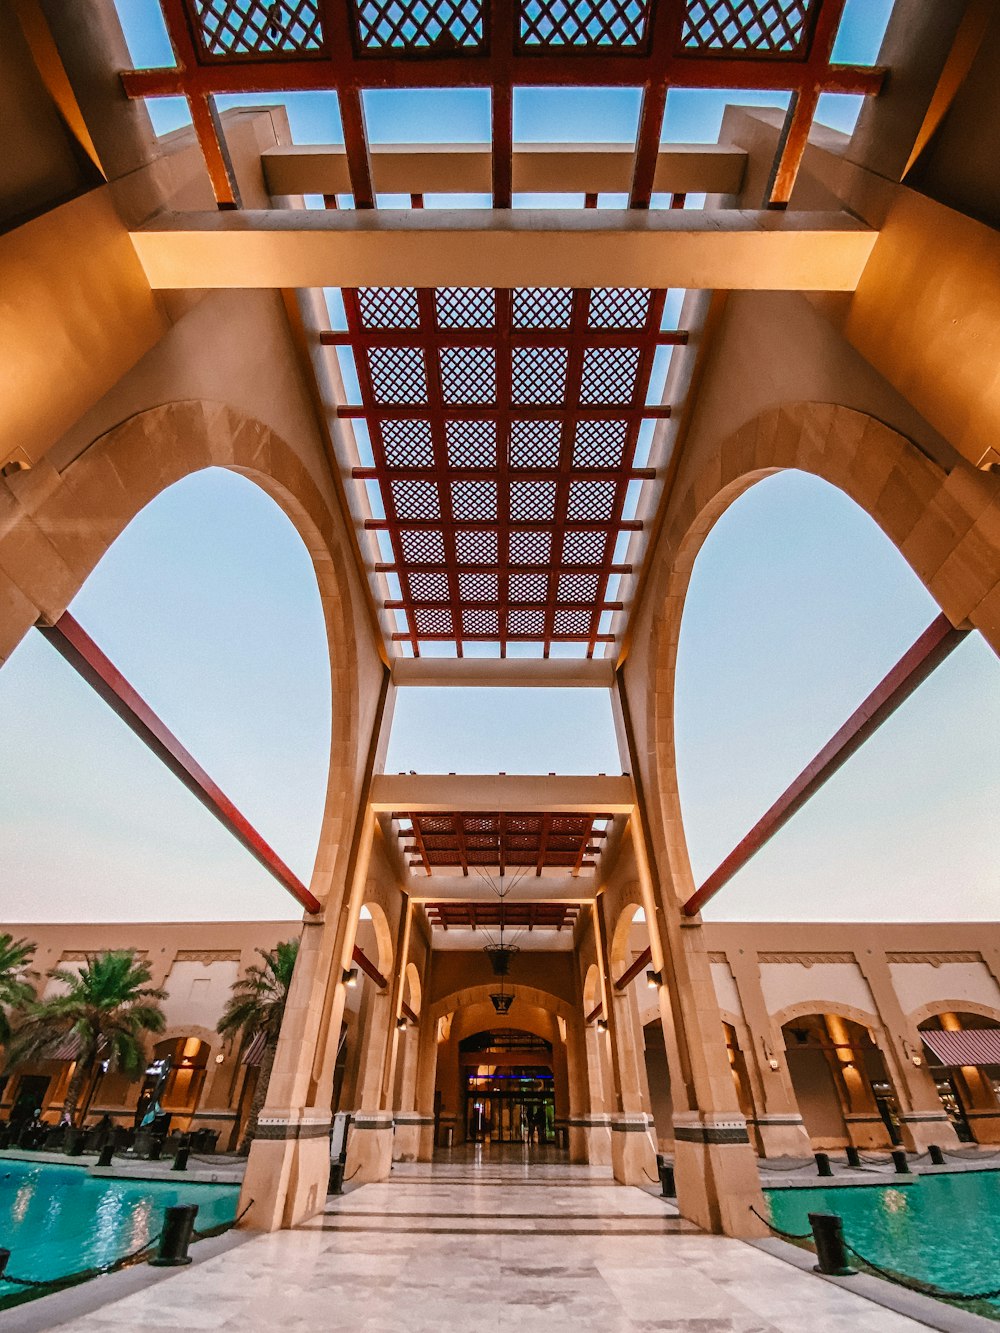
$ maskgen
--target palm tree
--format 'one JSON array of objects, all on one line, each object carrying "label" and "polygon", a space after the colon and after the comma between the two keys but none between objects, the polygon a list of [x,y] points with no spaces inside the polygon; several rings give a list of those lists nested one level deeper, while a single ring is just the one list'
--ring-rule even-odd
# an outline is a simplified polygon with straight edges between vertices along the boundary
[{"label": "palm tree", "polygon": [[0,935],[0,1044],[7,1046],[11,1037],[10,1013],[23,1007],[34,998],[35,992],[29,979],[36,975],[27,970],[37,945],[23,938],[16,940],[7,932]]},{"label": "palm tree", "polygon": [[64,1101],[64,1115],[74,1122],[81,1089],[96,1075],[98,1066],[107,1060],[109,1068],[131,1074],[137,1073],[145,1061],[143,1035],[162,1031],[166,1022],[159,1003],[167,994],[146,984],[152,978],[148,965],[138,959],[132,950],[107,950],[88,956],[79,974],[54,968],[48,975],[66,988],[58,994],[25,1005],[25,1017],[13,1033],[10,1052],[11,1065],[48,1057],[71,1036],[78,1039],[79,1047]]},{"label": "palm tree", "polygon": [[237,1054],[240,1058],[255,1039],[264,1037],[257,1081],[240,1152],[246,1154],[256,1132],[258,1118],[264,1104],[295,963],[299,949],[299,939],[293,939],[280,943],[271,950],[257,949],[264,963],[250,965],[243,977],[233,984],[231,996],[217,1026],[218,1032],[230,1043],[237,1042]]}]

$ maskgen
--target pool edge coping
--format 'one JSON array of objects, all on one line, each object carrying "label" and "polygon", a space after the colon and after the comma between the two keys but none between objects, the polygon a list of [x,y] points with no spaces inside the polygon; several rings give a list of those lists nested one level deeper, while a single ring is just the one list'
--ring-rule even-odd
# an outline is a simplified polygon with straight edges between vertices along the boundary
[{"label": "pool edge coping", "polygon": [[191,1249],[192,1264],[181,1267],[154,1267],[146,1262],[112,1273],[84,1281],[73,1287],[46,1295],[3,1312],[3,1333],[46,1333],[76,1319],[90,1315],[129,1296],[184,1273],[259,1236],[261,1232],[238,1229],[196,1242]]},{"label": "pool edge coping", "polygon": [[998,1333],[1000,1322],[961,1309],[931,1297],[896,1286],[886,1280],[864,1273],[849,1277],[838,1277],[815,1272],[815,1254],[777,1238],[747,1239],[746,1243],[787,1263],[806,1273],[851,1292],[874,1304],[942,1333]]}]

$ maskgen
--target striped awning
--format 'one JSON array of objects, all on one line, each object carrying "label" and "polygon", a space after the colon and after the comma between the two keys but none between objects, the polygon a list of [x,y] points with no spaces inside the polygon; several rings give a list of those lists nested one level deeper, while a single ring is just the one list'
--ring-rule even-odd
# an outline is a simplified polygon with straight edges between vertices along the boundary
[{"label": "striped awning", "polygon": [[79,1055],[82,1043],[82,1039],[79,1033],[71,1031],[64,1036],[55,1048],[44,1058],[61,1061],[75,1061]]},{"label": "striped awning", "polygon": [[245,1050],[242,1061],[243,1066],[259,1067],[266,1045],[267,1038],[265,1032],[258,1032],[253,1038]]},{"label": "striped awning", "polygon": [[1000,1065],[1000,1028],[994,1029],[969,1029],[957,1031],[922,1031],[921,1037],[938,1064],[950,1067]]}]

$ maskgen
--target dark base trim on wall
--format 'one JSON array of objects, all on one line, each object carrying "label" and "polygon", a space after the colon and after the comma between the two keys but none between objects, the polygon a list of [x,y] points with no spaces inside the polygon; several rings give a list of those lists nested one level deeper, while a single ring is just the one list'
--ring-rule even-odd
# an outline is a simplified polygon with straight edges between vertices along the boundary
[{"label": "dark base trim on wall", "polygon": [[264,1140],[296,1140],[329,1137],[332,1126],[331,1121],[301,1122],[290,1122],[282,1120],[259,1119],[255,1137]]},{"label": "dark base trim on wall", "polygon": [[674,1141],[711,1145],[736,1145],[749,1144],[750,1140],[746,1128],[727,1128],[708,1126],[674,1126]]}]

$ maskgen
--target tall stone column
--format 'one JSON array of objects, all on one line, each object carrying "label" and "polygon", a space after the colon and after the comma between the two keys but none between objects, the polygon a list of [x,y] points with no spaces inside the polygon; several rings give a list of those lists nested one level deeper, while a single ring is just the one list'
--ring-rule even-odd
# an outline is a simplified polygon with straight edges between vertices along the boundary
[{"label": "tall stone column", "polygon": [[923,1057],[920,1034],[903,1010],[893,984],[888,961],[883,952],[858,952],[857,961],[872,994],[877,1012],[882,1019],[884,1040],[879,1043],[900,1104],[900,1124],[904,1146],[911,1151],[922,1152],[931,1144],[947,1147],[958,1147],[957,1135],[942,1105],[932,1076]]},{"label": "tall stone column", "polygon": [[[419,1048],[423,1038],[423,1030],[427,1025],[427,1020],[422,1018],[418,1025],[410,1024],[401,1039],[402,1051],[402,1062],[399,1103],[394,1109],[394,1133],[392,1157],[394,1161],[419,1161],[420,1136],[424,1118],[416,1108],[418,1061]],[[433,1126],[433,1115],[430,1119]]]},{"label": "tall stone column", "polygon": [[388,1046],[395,1033],[391,989],[376,991],[372,998],[363,1039],[356,1108],[352,1116],[347,1148],[345,1179],[365,1183],[386,1178],[391,1167],[393,1121],[392,1112],[382,1108],[382,1081]]},{"label": "tall stone column", "polygon": [[343,987],[332,979],[342,966],[332,938],[335,928],[318,917],[306,919],[265,1103],[250,1154],[240,1199],[241,1211],[252,1204],[244,1225],[267,1231],[294,1225],[321,1209],[325,1201],[329,1176],[330,1101],[332,1093],[332,1070],[329,1084],[313,1081],[314,1065],[321,1046],[324,1015],[334,1010],[338,1034],[343,1008]]},{"label": "tall stone column", "polygon": [[[674,1109],[675,1168],[679,1210],[706,1230],[737,1236],[766,1235],[766,1226],[754,1213],[766,1214],[757,1163],[734,1086],[700,918],[682,918],[680,896],[674,884],[667,840],[679,842],[675,855],[687,862],[680,828],[667,827],[659,858],[648,827],[643,782],[643,766],[655,753],[648,744],[640,755],[621,667],[616,694],[620,726],[637,795],[630,828],[649,931],[653,968],[661,973],[660,1006]],[[657,773],[665,797],[679,810],[675,773]]]},{"label": "tall stone column", "polygon": [[567,1132],[569,1160],[574,1163],[584,1164],[590,1161],[588,1140],[589,1128],[587,1117],[589,1065],[585,1028],[579,1017],[575,1015],[566,1023],[566,1059],[570,1102],[567,1120]]},{"label": "tall stone column", "polygon": [[610,1118],[612,1166],[615,1179],[625,1184],[642,1185],[658,1180],[657,1162],[650,1131],[651,1119],[643,1102],[640,1063],[643,1059],[641,1041],[637,1042],[628,990],[617,991],[612,976],[607,924],[604,913],[604,894],[596,900],[594,915],[604,992],[604,1003],[607,1031],[605,1035],[611,1055],[611,1064],[615,1083],[616,1105]]},{"label": "tall stone column", "polygon": [[416,1078],[415,1111],[419,1118],[416,1161],[432,1161],[435,1144],[435,1091],[437,1074],[438,1022],[430,1017],[430,1001],[433,967],[433,955],[429,953],[421,983],[422,1005],[420,1017]]},{"label": "tall stone column", "polygon": [[733,976],[746,1025],[752,1037],[750,1049],[743,1051],[756,1113],[756,1126],[764,1157],[810,1157],[812,1145],[800,1114],[788,1066],[782,1034],[772,1021],[764,997],[757,955],[738,953],[726,956]]},{"label": "tall stone column", "polygon": [[584,1038],[589,1096],[589,1110],[582,1117],[581,1129],[585,1139],[586,1160],[592,1165],[611,1165],[611,1120],[609,1100],[605,1092],[605,1071],[603,1067],[605,1059],[603,1035],[593,1023],[584,1027]]},{"label": "tall stone column", "polygon": [[357,1107],[352,1119],[345,1168],[345,1178],[363,1183],[387,1179],[391,1169],[393,1145],[393,1110],[391,1104],[394,1070],[400,1035],[396,1025],[400,1010],[403,975],[407,959],[410,918],[410,904],[404,894],[394,946],[394,955],[388,986],[374,997],[363,1050]]}]

